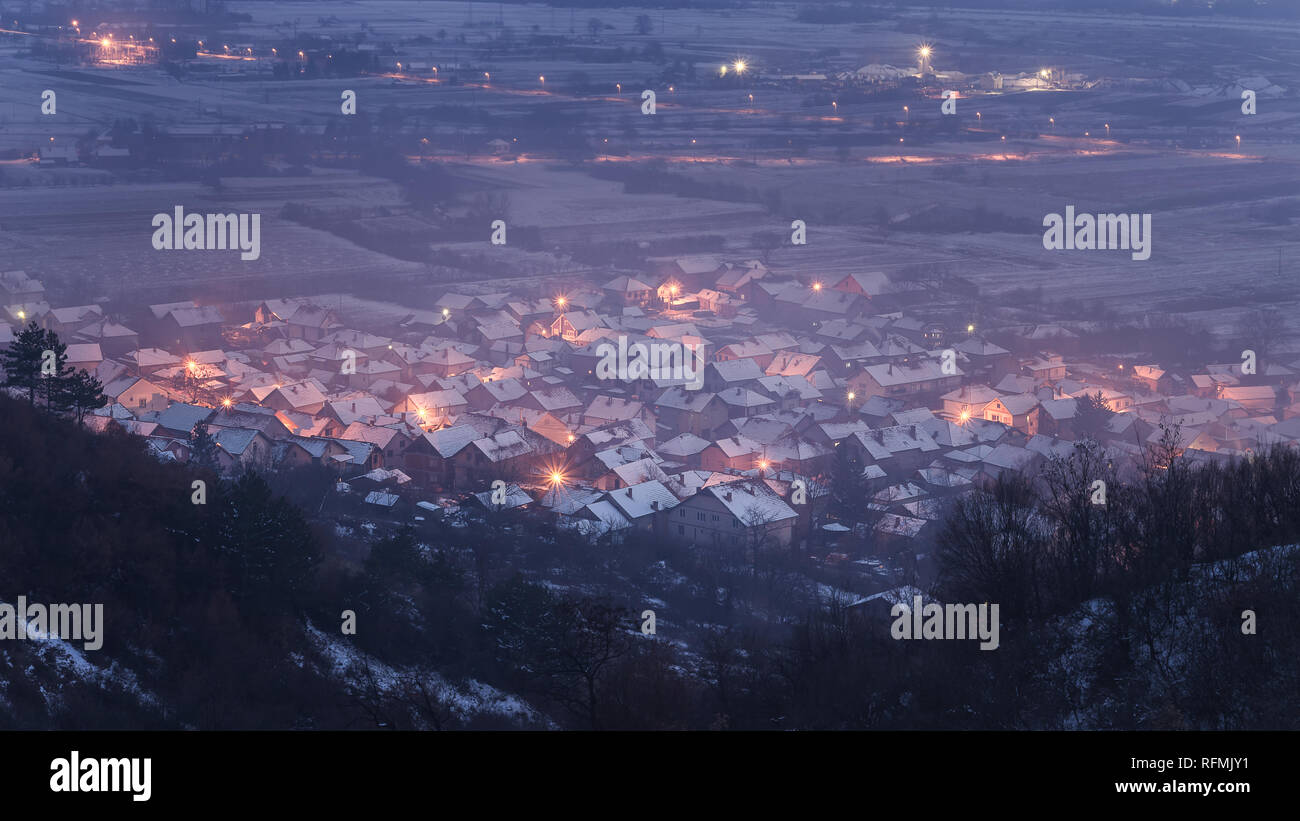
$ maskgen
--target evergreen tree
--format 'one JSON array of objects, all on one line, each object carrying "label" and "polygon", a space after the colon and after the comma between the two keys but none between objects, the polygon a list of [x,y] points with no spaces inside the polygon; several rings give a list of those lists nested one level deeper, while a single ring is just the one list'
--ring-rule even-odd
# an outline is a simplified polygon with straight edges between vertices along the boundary
[{"label": "evergreen tree", "polygon": [[191,450],[190,463],[196,467],[216,473],[220,473],[220,463],[218,458],[216,441],[209,431],[206,423],[200,422],[194,426],[189,437],[189,445]]},{"label": "evergreen tree", "polygon": [[45,332],[33,321],[12,341],[10,345],[0,356],[6,376],[5,387],[17,387],[27,392],[30,405],[34,404],[40,386],[42,353],[46,349]]},{"label": "evergreen tree", "polygon": [[831,489],[831,513],[842,522],[856,522],[861,521],[866,510],[868,485],[863,475],[864,468],[859,459],[852,455],[847,447],[842,444],[836,451],[836,457],[833,466]]},{"label": "evergreen tree", "polygon": [[83,369],[79,369],[61,387],[63,394],[61,403],[66,405],[74,412],[77,423],[82,423],[87,412],[104,407],[108,401],[102,390],[103,386],[100,380]]},{"label": "evergreen tree", "polygon": [[68,402],[68,387],[74,371],[67,363],[66,344],[60,341],[56,333],[46,330],[43,334],[43,347],[39,355],[38,364],[40,377],[36,392],[44,399],[47,411],[64,412],[71,410],[71,406]]},{"label": "evergreen tree", "polygon": [[1096,439],[1105,429],[1114,413],[1109,407],[1099,391],[1093,394],[1087,394],[1077,397],[1074,429],[1078,434]]}]

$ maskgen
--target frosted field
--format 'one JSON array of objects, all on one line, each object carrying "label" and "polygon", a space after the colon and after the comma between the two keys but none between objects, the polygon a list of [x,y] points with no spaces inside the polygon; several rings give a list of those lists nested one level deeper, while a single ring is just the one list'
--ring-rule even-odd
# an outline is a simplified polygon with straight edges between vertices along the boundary
[{"label": "frosted field", "polygon": [[[757,257],[752,235],[769,229],[788,236],[791,215],[809,223],[808,246],[772,251],[769,264],[787,272],[830,279],[857,271],[940,261],[979,285],[987,298],[1039,285],[1049,299],[1103,299],[1122,312],[1165,310],[1212,317],[1217,328],[1251,305],[1271,303],[1293,317],[1300,270],[1300,239],[1292,218],[1300,192],[1300,25],[1271,21],[1209,20],[916,9],[889,13],[879,24],[798,24],[788,3],[743,10],[571,9],[458,2],[232,3],[229,9],[253,15],[252,23],[205,36],[262,45],[298,32],[394,43],[398,59],[490,69],[491,83],[460,85],[378,77],[283,81],[244,77],[172,79],[156,69],[72,69],[19,57],[12,40],[0,40],[0,150],[69,141],[126,115],[172,126],[219,124],[237,134],[247,123],[323,124],[338,117],[338,91],[351,87],[370,114],[392,104],[407,114],[406,132],[430,138],[428,152],[480,189],[509,192],[511,226],[539,226],[549,254],[457,242],[449,251],[496,254],[518,272],[511,282],[574,270],[564,251],[585,242],[722,235],[730,256]],[[0,251],[13,266],[41,275],[55,294],[66,284],[95,297],[137,287],[169,299],[184,288],[240,281],[279,295],[408,281],[424,269],[277,218],[284,202],[403,207],[397,187],[350,172],[318,169],[306,179],[226,179],[221,193],[196,185],[162,184],[48,188],[48,182],[102,179],[103,171],[38,169],[12,160],[0,169],[37,187],[4,189],[0,201]],[[741,56],[760,72],[837,72],[870,63],[912,64],[917,43],[933,43],[939,70],[1020,72],[1051,64],[1095,76],[1181,81],[1198,89],[1124,88],[963,96],[961,136],[937,133],[939,100],[910,98],[912,131],[903,131],[902,96],[809,106],[814,89],[694,84],[661,94],[656,118],[640,117],[638,89],[663,68],[648,62],[584,63],[522,46],[531,34],[570,36],[570,27],[584,43],[633,50],[657,40],[670,58],[697,61],[701,76]],[[1152,213],[1152,259],[1136,262],[1124,251],[1046,251],[1040,234],[884,229],[877,218],[982,209],[1035,226],[1067,205],[1088,213]],[[257,210],[263,214],[262,260],[242,263],[233,252],[153,252],[148,218],[177,204],[200,211]],[[586,174],[593,164],[653,160],[700,181],[780,192],[787,215],[771,216],[759,204],[622,192],[622,185]],[[585,133],[603,155],[579,169],[521,142],[518,162],[477,154],[488,139],[515,137],[513,125],[543,104],[583,120]],[[1290,91],[1260,100],[1256,117],[1240,116],[1231,82],[1253,74]],[[491,124],[471,127],[437,115],[443,105],[479,109]],[[45,119],[36,114],[42,88],[58,89],[60,115]],[[578,95],[565,84],[577,70],[609,89]],[[492,50],[499,17],[520,46]],[[646,37],[632,33],[637,15],[649,15],[654,31]],[[802,153],[770,142],[775,135],[808,142]],[[586,28],[592,16],[605,25],[593,42]],[[1261,212],[1280,204],[1281,225]],[[834,150],[841,139],[851,145],[846,159]],[[1175,139],[1206,147],[1173,149]]]}]

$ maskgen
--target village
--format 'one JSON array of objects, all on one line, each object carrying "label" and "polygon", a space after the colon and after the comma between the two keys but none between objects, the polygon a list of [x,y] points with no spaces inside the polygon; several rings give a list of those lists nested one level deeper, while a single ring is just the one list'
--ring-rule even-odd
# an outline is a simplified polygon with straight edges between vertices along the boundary
[{"label": "village", "polygon": [[[1113,461],[1136,465],[1171,424],[1190,458],[1219,461],[1300,440],[1300,385],[1294,368],[1275,362],[1209,363],[1194,372],[1167,372],[1147,358],[1079,355],[1079,335],[1063,324],[976,326],[974,319],[939,322],[893,307],[910,301],[879,271],[823,280],[787,276],[758,261],[699,256],[655,260],[650,270],[560,292],[541,284],[529,292],[447,293],[392,325],[359,327],[325,301],[307,297],[218,305],[184,302],[150,305],[126,326],[93,305],[50,307],[39,279],[17,270],[0,273],[7,323],[0,326],[1,346],[28,322],[54,332],[66,343],[68,364],[98,377],[109,403],[84,419],[96,431],[118,427],[141,438],[160,460],[190,461],[197,427],[213,436],[222,473],[320,468],[334,477],[319,514],[392,527],[441,520],[464,524],[505,511],[548,519],[572,538],[616,543],[631,530],[706,548],[795,551],[825,562],[851,565],[885,583],[927,579],[936,529],[949,499],[1014,471],[1035,475],[1047,459],[1067,456],[1085,434],[1104,444]],[[680,344],[707,362],[697,384],[662,372],[625,380],[600,368],[602,345]],[[1095,397],[1109,412],[1080,425],[1080,403]],[[863,494],[837,506],[834,495]]]}]

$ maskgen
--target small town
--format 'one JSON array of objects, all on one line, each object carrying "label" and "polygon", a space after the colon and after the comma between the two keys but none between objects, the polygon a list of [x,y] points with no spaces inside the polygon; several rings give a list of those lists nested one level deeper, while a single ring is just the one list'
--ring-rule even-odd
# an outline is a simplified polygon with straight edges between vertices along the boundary
[{"label": "small town", "polygon": [[[698,256],[661,260],[641,277],[624,275],[563,292],[448,293],[391,324],[362,326],[318,300],[298,297],[232,305],[159,304],[116,322],[94,305],[50,308],[40,281],[18,270],[0,274],[13,336],[30,322],[67,340],[67,364],[99,379],[107,402],[82,420],[97,431],[115,426],[143,438],[159,459],[189,462],[200,429],[211,435],[220,472],[322,467],[337,479],[319,507],[323,514],[392,525],[449,517],[468,521],[506,509],[549,518],[577,538],[617,540],[629,528],[700,546],[788,547],[827,562],[851,562],[883,582],[932,582],[926,559],[947,500],[1010,471],[1035,475],[1046,459],[1068,456],[1079,436],[1103,442],[1110,460],[1136,466],[1169,425],[1178,426],[1178,446],[1197,460],[1224,460],[1300,439],[1300,378],[1287,364],[1228,362],[1171,372],[1141,357],[1081,355],[1079,333],[1062,324],[980,326],[969,316],[944,325],[898,309],[889,278],[876,271],[824,281],[770,271],[761,261]],[[707,361],[698,390],[681,378],[598,378],[601,344],[676,343]],[[846,510],[831,499],[836,482],[862,491]]]}]

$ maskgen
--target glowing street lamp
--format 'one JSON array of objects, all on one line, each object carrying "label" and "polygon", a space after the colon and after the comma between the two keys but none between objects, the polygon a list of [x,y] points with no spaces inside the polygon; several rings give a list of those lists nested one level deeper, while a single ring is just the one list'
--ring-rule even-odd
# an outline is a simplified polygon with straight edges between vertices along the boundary
[{"label": "glowing street lamp", "polygon": [[977,121],[982,121],[982,116],[981,112],[976,111]]},{"label": "glowing street lamp", "polygon": [[565,480],[564,475],[559,471],[551,471],[549,478],[552,486],[562,486]]},{"label": "glowing street lamp", "polygon": [[905,105],[904,104],[903,108],[907,122],[910,122],[910,111],[909,106]]},{"label": "glowing street lamp", "polygon": [[443,308],[442,311],[442,315],[445,319],[449,316],[450,312],[448,308]]},{"label": "glowing street lamp", "polygon": [[976,329],[975,328],[974,324],[968,324],[967,329],[967,333],[972,333]]},{"label": "glowing street lamp", "polygon": [[559,296],[555,299],[557,307],[564,308],[567,303],[567,298],[563,296]]},{"label": "glowing street lamp", "polygon": [[719,72],[720,76],[725,76],[727,72],[727,67],[724,63],[720,68]]},{"label": "glowing street lamp", "polygon": [[1110,124],[1106,122],[1105,127],[1107,136],[1109,137],[1110,131]]},{"label": "glowing street lamp", "polygon": [[736,60],[733,65],[733,68],[738,75],[742,74],[746,71],[747,67],[745,61],[741,60]]},{"label": "glowing street lamp", "polygon": [[838,110],[838,105],[837,101],[832,101],[833,112],[837,114]]},{"label": "glowing street lamp", "polygon": [[1240,148],[1241,142],[1241,136],[1236,134],[1235,138],[1236,144],[1238,148]]},{"label": "glowing street lamp", "polygon": [[227,408],[231,407],[233,403],[231,398],[227,397],[222,400],[222,405]]},{"label": "glowing street lamp", "polygon": [[814,291],[819,292],[823,287],[821,282],[814,282],[812,286]]},{"label": "glowing street lamp", "polygon": [[621,95],[621,83],[616,83],[616,88],[618,93]]},{"label": "glowing street lamp", "polygon": [[545,79],[544,75],[539,75],[539,83],[544,86],[545,80]]},{"label": "glowing street lamp", "polygon": [[856,394],[852,391],[847,392],[847,398],[850,403],[856,399]]}]

